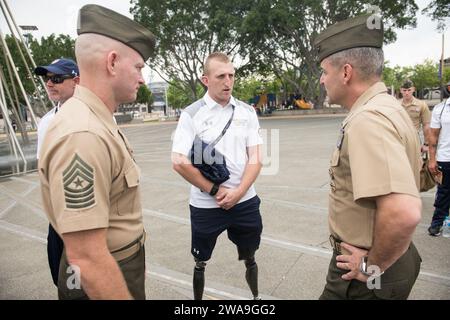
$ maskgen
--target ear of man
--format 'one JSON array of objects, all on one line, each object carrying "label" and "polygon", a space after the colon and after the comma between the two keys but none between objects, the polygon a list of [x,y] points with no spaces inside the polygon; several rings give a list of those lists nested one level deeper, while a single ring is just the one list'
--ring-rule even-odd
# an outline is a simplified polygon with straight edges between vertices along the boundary
[{"label": "ear of man", "polygon": [[118,54],[116,51],[112,51],[108,53],[107,58],[107,67],[108,73],[112,75],[116,75],[115,66],[118,60]]},{"label": "ear of man", "polygon": [[344,79],[343,77],[344,83],[345,84],[347,84],[352,78],[354,74],[353,66],[347,63],[343,67],[343,73]]}]

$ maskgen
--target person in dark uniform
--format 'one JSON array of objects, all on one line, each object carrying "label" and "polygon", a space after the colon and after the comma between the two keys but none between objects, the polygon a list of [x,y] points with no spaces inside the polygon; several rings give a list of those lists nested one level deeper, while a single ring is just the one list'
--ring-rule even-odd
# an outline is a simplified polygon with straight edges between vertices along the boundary
[{"label": "person in dark uniform", "polygon": [[364,15],[339,22],[324,31],[314,40],[322,70],[320,81],[325,87],[331,104],[339,104],[350,111],[342,124],[337,143],[330,162],[329,224],[333,254],[329,267],[325,287],[319,299],[407,299],[420,270],[421,259],[411,239],[421,216],[421,201],[418,190],[421,162],[419,137],[408,114],[395,98],[387,94],[387,88],[381,80],[384,58],[382,49],[383,37],[383,25],[380,17]]}]

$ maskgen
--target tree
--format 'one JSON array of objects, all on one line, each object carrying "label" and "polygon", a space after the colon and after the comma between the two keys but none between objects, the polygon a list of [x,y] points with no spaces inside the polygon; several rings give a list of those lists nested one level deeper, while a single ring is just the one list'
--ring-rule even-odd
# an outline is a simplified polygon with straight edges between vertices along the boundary
[{"label": "tree", "polygon": [[[418,98],[423,98],[429,88],[437,88],[440,86],[440,82],[438,74],[439,64],[430,60],[425,60],[423,63],[405,67],[395,66],[393,69],[386,64],[383,71],[383,80],[388,87],[393,86],[395,90],[398,90],[401,86],[404,80],[408,78],[412,80],[415,86]],[[445,83],[450,80],[450,68],[444,68],[443,81]]]},{"label": "tree", "polygon": [[[74,48],[75,41],[67,35],[55,35],[53,34],[46,38],[42,37],[40,41],[29,35],[29,47],[36,65],[48,65],[55,59],[63,57],[75,59]],[[11,35],[7,35],[5,39],[17,69],[20,78],[25,91],[30,98],[32,105],[34,100],[37,100],[38,95],[45,96],[45,90],[37,81],[37,91],[29,75],[34,76],[34,70],[28,70],[19,51],[17,44],[18,43],[30,69],[33,67],[27,55],[24,44],[18,39],[13,38]],[[11,82],[5,56],[2,52],[0,55],[0,66],[7,79],[7,86],[13,99],[16,100],[14,90],[16,90],[18,98],[20,104],[26,104],[13,75],[13,82]],[[38,115],[42,115],[47,111],[41,108],[37,108],[40,104],[36,102],[34,110]],[[11,84],[14,83],[15,89]]]},{"label": "tree", "polygon": [[437,20],[438,24],[438,30],[444,31],[446,27],[446,22],[445,24],[446,18],[450,18],[450,5],[448,0],[432,0],[427,7],[422,10],[422,14],[426,14],[429,16],[434,20]]},{"label": "tree", "polygon": [[150,112],[150,107],[153,103],[154,99],[153,98],[152,92],[150,90],[147,86],[148,85],[141,85],[139,88],[137,95],[137,98],[135,102],[141,104],[145,104],[147,107]]},{"label": "tree", "polygon": [[[328,26],[349,17],[358,15],[366,11],[375,12],[372,7],[367,10],[368,2],[355,0],[325,0],[321,1],[311,0],[300,1],[294,0],[281,0],[277,1],[265,0],[256,1],[244,18],[241,31],[244,35],[241,40],[241,56],[248,56],[252,64],[246,67],[257,71],[262,65],[265,71],[268,67],[280,79],[284,87],[288,84],[293,85],[299,93],[308,98],[312,98],[319,94],[320,105],[324,97],[324,93],[319,84],[320,71],[316,54],[313,48],[313,42],[318,33]],[[379,7],[385,22],[385,42],[393,41],[395,37],[394,28],[403,28],[407,26],[415,26],[415,12],[418,8],[413,0],[399,1],[383,1],[379,0],[370,2]]]},{"label": "tree", "polygon": [[68,35],[61,34],[59,35],[51,34],[50,36],[41,38],[40,41],[32,38],[29,45],[33,55],[33,59],[34,59],[37,65],[47,65],[56,59],[61,58],[69,58],[76,61],[75,56],[75,40]]},{"label": "tree", "polygon": [[241,100],[246,102],[253,98],[254,96],[258,94],[258,93],[264,85],[262,80],[257,79],[254,77],[249,77],[247,78],[237,79],[234,86],[233,95],[234,95]]},{"label": "tree", "polygon": [[430,60],[425,60],[425,62],[421,64],[416,64],[413,68],[414,72],[411,78],[416,88],[417,94],[419,98],[423,97],[425,87],[426,88],[434,88],[439,87],[438,68],[438,64]]},{"label": "tree", "polygon": [[[191,104],[194,100],[190,93],[191,89],[187,89],[183,87],[186,84],[178,80],[171,80],[169,83],[169,88],[167,89],[167,93],[168,103],[172,108],[177,109],[181,109],[186,107]],[[199,96],[204,92],[204,88],[199,84],[197,84],[196,95]]]},{"label": "tree", "polygon": [[150,29],[157,38],[157,48],[154,56],[150,58],[150,66],[166,81],[172,80],[171,85],[188,94],[192,101],[198,98],[198,85],[202,86],[200,79],[204,60],[212,51],[222,51],[232,56],[237,53],[238,40],[239,36],[236,30],[235,26],[239,24],[243,10],[241,5],[250,2],[231,0],[227,1],[217,0],[169,0],[165,1],[155,0],[131,0],[132,7],[130,11],[134,15],[134,19]]},{"label": "tree", "polygon": [[405,79],[410,78],[411,78],[414,72],[412,67],[402,67],[398,66],[392,67],[394,68],[389,67],[387,62],[385,62],[385,65],[383,69],[383,75],[382,79],[385,84],[389,87],[392,86],[396,89],[400,88],[400,87]]}]

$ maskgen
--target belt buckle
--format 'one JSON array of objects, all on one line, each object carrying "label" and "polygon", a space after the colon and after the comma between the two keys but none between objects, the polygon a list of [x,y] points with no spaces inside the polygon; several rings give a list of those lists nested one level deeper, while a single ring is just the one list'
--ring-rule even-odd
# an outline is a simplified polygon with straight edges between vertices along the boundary
[{"label": "belt buckle", "polygon": [[341,254],[341,249],[340,242],[336,240],[334,236],[332,235],[331,234],[329,238],[330,242],[330,243],[333,249],[339,254]]}]

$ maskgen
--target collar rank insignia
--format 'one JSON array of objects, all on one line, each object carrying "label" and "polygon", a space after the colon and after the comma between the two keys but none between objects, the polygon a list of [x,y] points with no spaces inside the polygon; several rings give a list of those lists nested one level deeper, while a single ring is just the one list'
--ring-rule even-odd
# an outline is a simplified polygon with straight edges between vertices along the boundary
[{"label": "collar rank insignia", "polygon": [[69,209],[82,209],[87,208],[95,204],[94,187],[94,169],[80,158],[76,153],[72,160],[68,166],[63,172],[63,182],[66,206]]},{"label": "collar rank insignia", "polygon": [[340,131],[340,135],[336,144],[337,149],[341,150],[345,132],[344,128],[341,128]]}]

